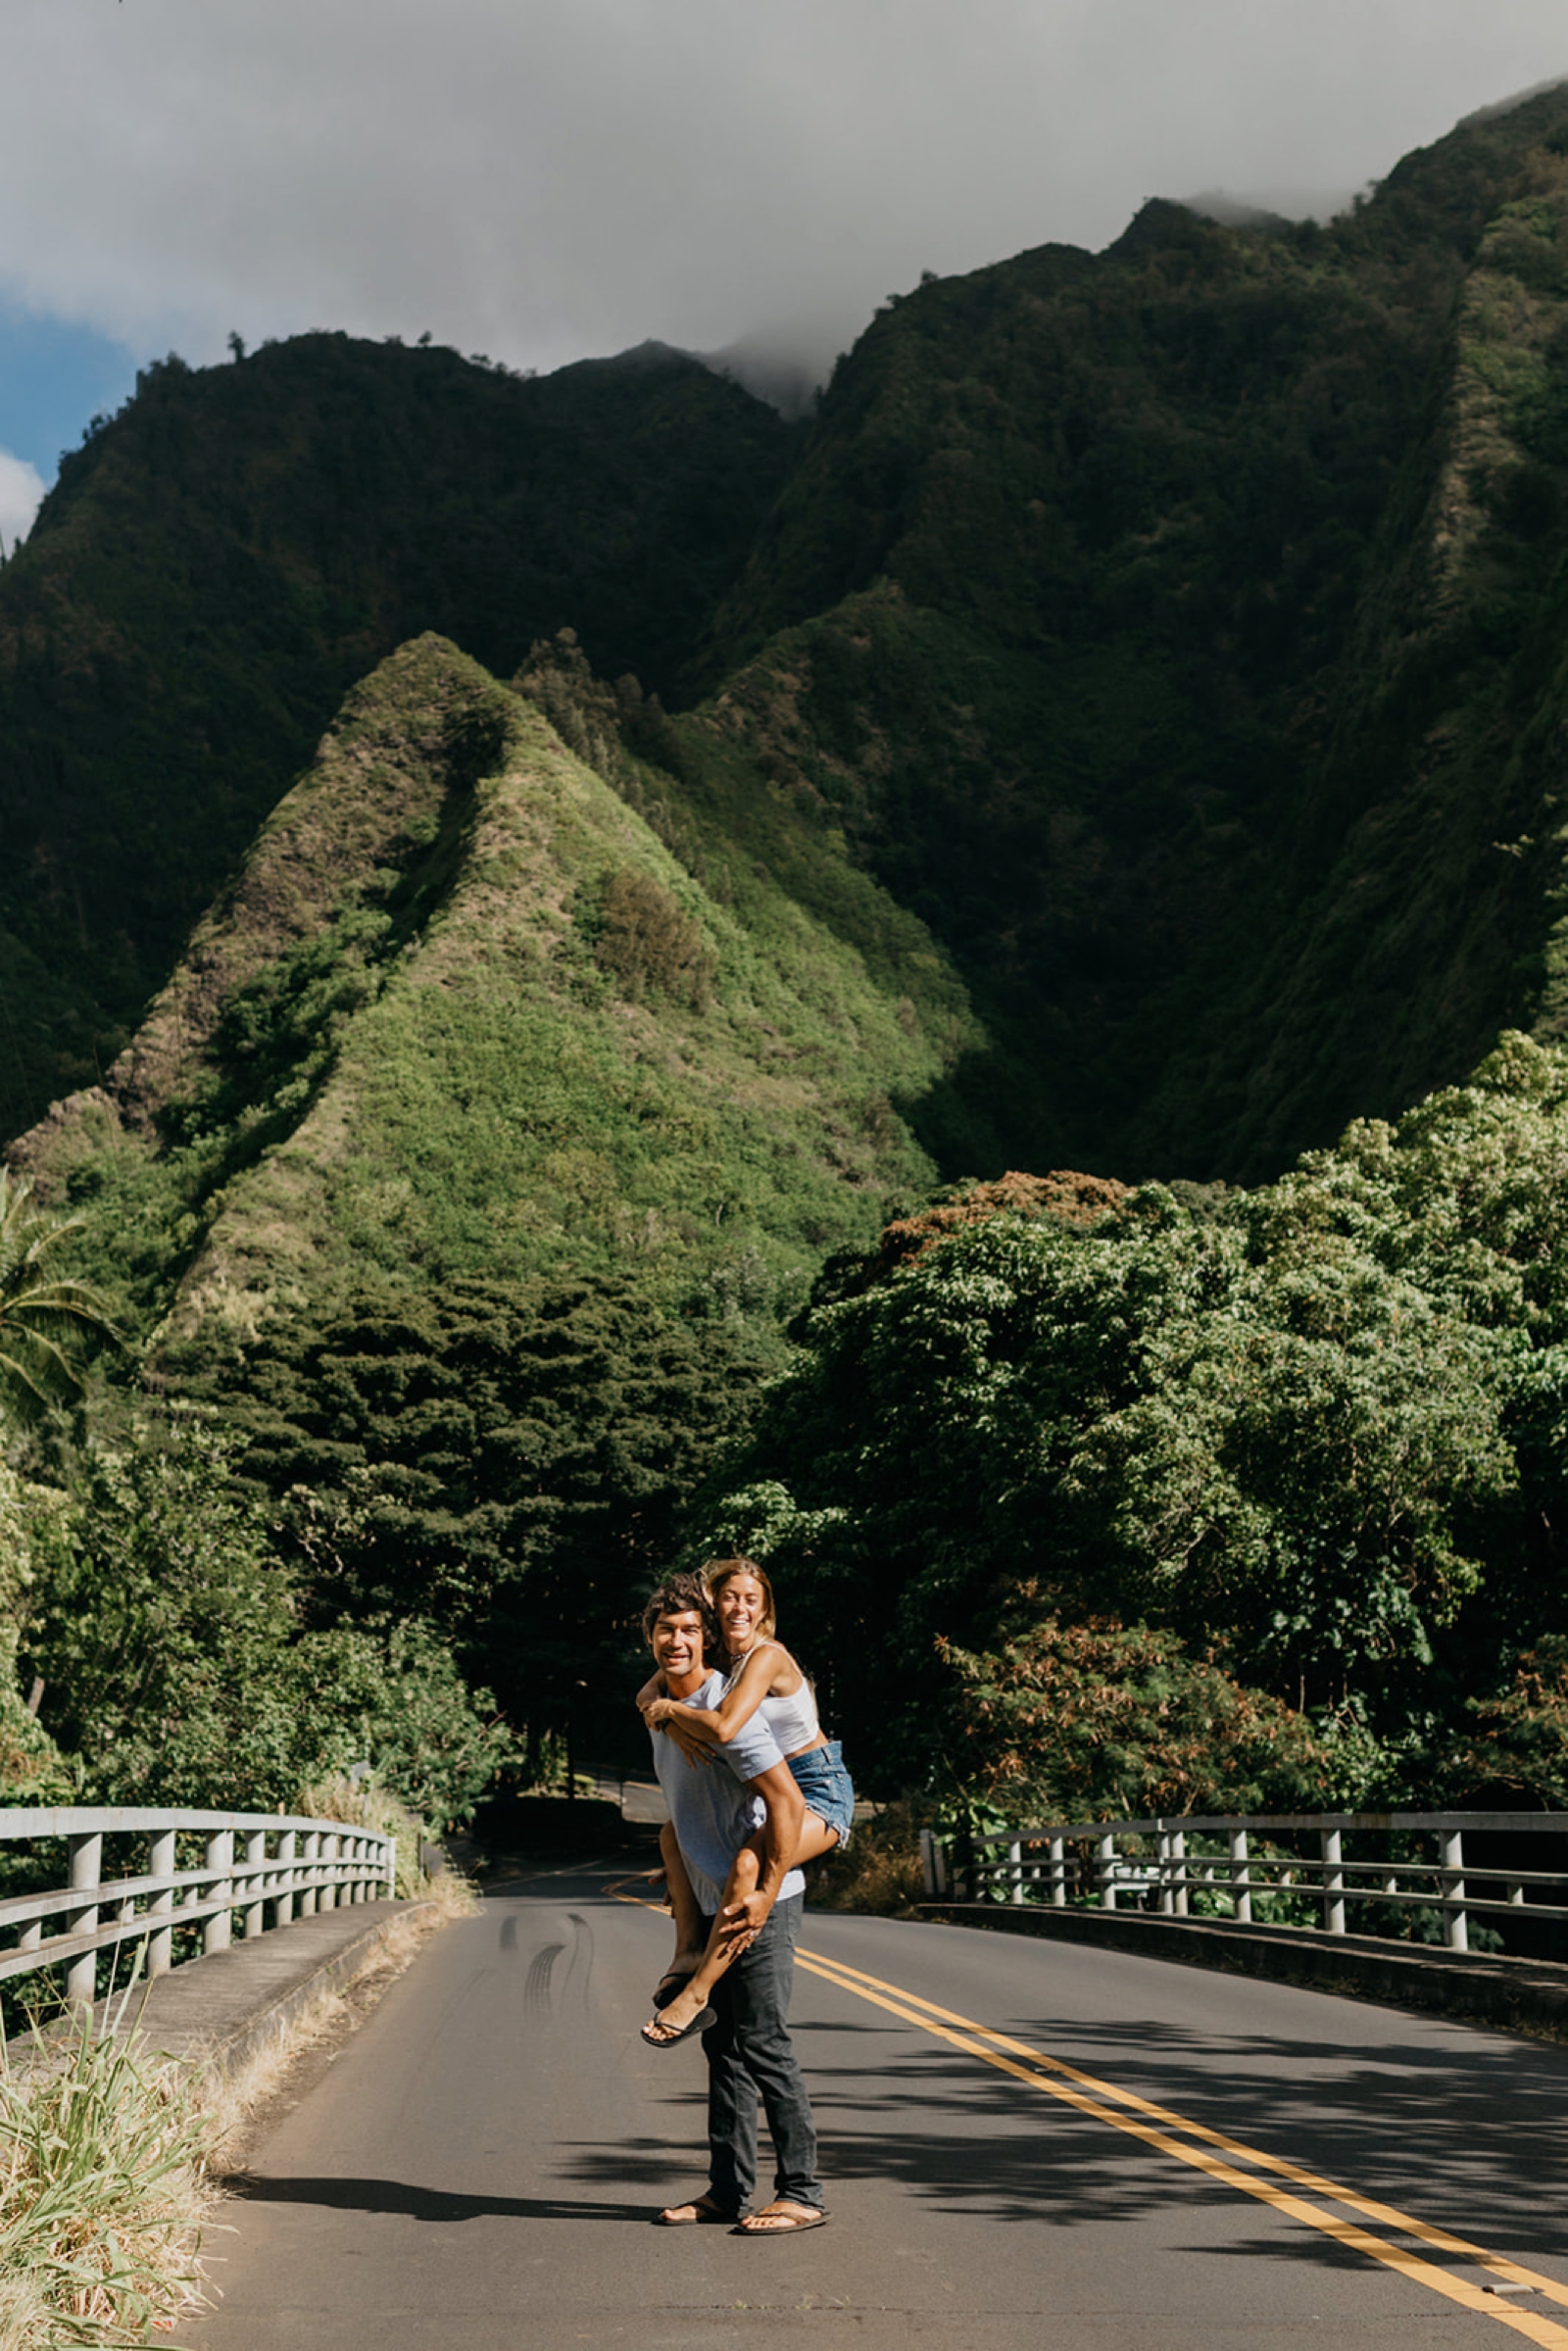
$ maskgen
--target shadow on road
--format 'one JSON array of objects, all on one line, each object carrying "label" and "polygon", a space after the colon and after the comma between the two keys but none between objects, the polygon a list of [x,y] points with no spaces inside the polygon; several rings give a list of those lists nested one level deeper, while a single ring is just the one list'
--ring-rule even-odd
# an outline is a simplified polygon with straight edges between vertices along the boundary
[{"label": "shadow on road", "polygon": [[1129,2026],[1016,2016],[1009,2030],[1175,2111],[1407,2208],[1430,2213],[1434,2163],[1441,2174],[1449,2224],[1510,2251],[1568,2254],[1568,2231],[1561,2209],[1519,2197],[1520,2177],[1559,2178],[1568,2162],[1568,2050],[1452,2025],[1407,2039],[1397,2012],[1368,2005],[1366,2037],[1306,2039],[1198,2030],[1148,2020]]},{"label": "shadow on road", "polygon": [[242,2201],[304,2204],[374,2214],[393,2214],[432,2223],[459,2223],[491,2216],[524,2220],[629,2221],[647,2223],[647,2200],[632,2204],[456,2193],[389,2180],[331,2177],[274,2177],[242,2181],[236,2191]]}]

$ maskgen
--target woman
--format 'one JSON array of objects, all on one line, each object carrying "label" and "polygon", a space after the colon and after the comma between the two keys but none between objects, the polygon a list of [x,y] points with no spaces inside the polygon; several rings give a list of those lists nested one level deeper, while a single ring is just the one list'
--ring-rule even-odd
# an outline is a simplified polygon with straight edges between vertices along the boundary
[{"label": "woman", "polygon": [[[772,1591],[765,1573],[748,1558],[711,1562],[705,1571],[728,1655],[728,1678],[717,1707],[704,1710],[665,1696],[658,1675],[639,1693],[638,1704],[649,1727],[674,1739],[691,1764],[701,1768],[756,1714],[760,1713],[798,1783],[807,1808],[799,1842],[788,1866],[798,1867],[849,1842],[855,1795],[838,1742],[824,1739],[810,1686],[791,1655],[774,1637],[776,1619]],[[713,2020],[708,2000],[715,1984],[753,1937],[724,1934],[724,1913],[756,1889],[763,1851],[760,1831],[740,1849],[725,1886],[720,1910],[705,1942],[702,1917],[672,1831],[665,1825],[660,1843],[677,1931],[677,1952],[655,1997],[659,2013],[641,2031],[652,2047],[669,2047]]]}]

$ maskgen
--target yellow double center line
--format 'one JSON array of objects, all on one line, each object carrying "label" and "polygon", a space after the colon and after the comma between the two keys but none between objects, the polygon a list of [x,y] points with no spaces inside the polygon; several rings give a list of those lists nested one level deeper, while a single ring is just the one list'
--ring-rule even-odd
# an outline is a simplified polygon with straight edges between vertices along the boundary
[{"label": "yellow double center line", "polygon": [[1506,2326],[1538,2345],[1568,2351],[1568,2327],[1511,2303],[1306,2198],[1319,2197],[1438,2252],[1460,2256],[1485,2271],[1497,2284],[1529,2288],[1568,2308],[1568,2286],[1393,2208],[1138,2096],[924,1998],[817,1952],[801,1950],[796,1962],[814,1976],[911,2024],[1031,2087],[1308,2226],[1475,2313]]},{"label": "yellow double center line", "polygon": [[[882,2009],[1031,2087],[1260,2202],[1550,2351],[1568,2351],[1568,2327],[1507,2301],[1306,2198],[1319,2197],[1438,2252],[1463,2258],[1501,2286],[1524,2287],[1568,2308],[1568,2285],[1209,2127],[1192,2121],[970,2019],[819,1952],[797,1950],[797,1965],[842,1990]],[[622,1891],[623,1881],[605,1889],[618,1899],[660,1913],[663,1906]]]}]

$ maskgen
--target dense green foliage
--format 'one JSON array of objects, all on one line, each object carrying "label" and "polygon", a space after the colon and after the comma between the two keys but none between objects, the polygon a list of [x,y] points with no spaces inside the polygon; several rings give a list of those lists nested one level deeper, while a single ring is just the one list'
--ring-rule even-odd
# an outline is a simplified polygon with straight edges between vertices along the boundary
[{"label": "dense green foliage", "polygon": [[758,1371],[743,1340],[718,1324],[683,1324],[661,1312],[629,1285],[602,1281],[513,1286],[469,1280],[418,1293],[363,1293],[315,1324],[302,1317],[271,1325],[223,1384],[227,1416],[248,1440],[241,1467],[283,1504],[283,1539],[322,1611],[436,1619],[534,1739],[573,1718],[613,1746],[624,1723],[624,1664],[643,1597],[676,1546],[682,1506],[720,1444],[746,1424]]},{"label": "dense green foliage", "polygon": [[[1568,1788],[1560,1638],[1568,1483],[1568,1086],[1559,748],[1568,714],[1560,627],[1568,526],[1568,93],[1459,128],[1331,226],[1227,226],[1155,203],[1102,256],[1050,247],[888,304],[799,430],[674,354],[651,352],[527,383],[447,354],[311,336],[214,371],[161,367],[73,459],[0,593],[0,1080],[13,1127],[78,1090],[12,1148],[42,1201],[84,1218],[66,1276],[98,1283],[142,1349],[115,1374],[213,1403],[238,1439],[53,1436],[68,1501],[0,1494],[10,1610],[49,1731],[0,1695],[17,1779],[188,1795],[221,1770],[234,1802],[365,1756],[428,1812],[461,1811],[507,1744],[455,1677],[495,1688],[515,1729],[611,1739],[635,1595],[682,1541],[765,1547],[785,1582],[787,1623],[874,1788],[983,1786],[1009,1805],[1173,1806]],[[932,1208],[935,1180],[1026,1165],[1108,1171],[956,1186]]]},{"label": "dense green foliage", "polygon": [[1519,1658],[1511,1685],[1497,1695],[1470,1700],[1475,1735],[1461,1764],[1493,1804],[1568,1811],[1568,1637],[1549,1631]]},{"label": "dense green foliage", "polygon": [[114,1336],[106,1301],[90,1284],[53,1269],[81,1228],[79,1219],[48,1213],[32,1200],[32,1185],[0,1164],[0,1410],[30,1419],[82,1387],[82,1365],[91,1348]]},{"label": "dense green foliage", "polygon": [[[1315,1721],[1327,1758],[1321,1782],[1344,1799],[1475,1785],[1470,1700],[1501,1696],[1521,1655],[1560,1622],[1564,1603],[1564,1365],[1568,1363],[1568,1054],[1511,1037],[1465,1087],[1433,1096],[1394,1127],[1367,1121],[1271,1187],[1190,1205],[1150,1187],[1086,1230],[1004,1214],[959,1227],[877,1286],[813,1312],[803,1362],[771,1389],[758,1431],[707,1510],[707,1538],[763,1547],[786,1584],[790,1630],[894,1782],[933,1769],[948,1649],[994,1654],[956,1660],[974,1687],[1030,1691],[1021,1664],[1046,1627],[1106,1618],[1161,1627]],[[1119,1771],[1093,1788],[1106,1801],[1123,1786]],[[1061,1761],[1062,1791],[1091,1784]]]},{"label": "dense green foliage", "polygon": [[1178,1816],[1185,1813],[1297,1811],[1318,1805],[1332,1788],[1333,1763],[1298,1712],[1239,1684],[1214,1663],[1188,1655],[1176,1636],[1145,1627],[1063,1625],[1049,1618],[983,1656],[938,1644],[956,1684],[943,1763],[951,1771],[960,1803],[979,1799],[1016,1818]]},{"label": "dense green foliage", "polygon": [[[636,1728],[623,1703],[629,1621],[678,1539],[679,1513],[718,1444],[737,1430],[824,1249],[866,1245],[900,1191],[921,1191],[932,1173],[891,1104],[936,1067],[963,1002],[914,923],[892,917],[877,973],[702,821],[678,834],[630,742],[660,723],[642,696],[604,738],[588,724],[604,696],[573,645],[536,652],[523,697],[432,637],[404,648],[358,689],[164,990],[116,1075],[26,1139],[25,1163],[75,1213],[78,1260],[120,1291],[159,1393],[209,1398],[245,1443],[234,1505],[194,1535],[192,1591],[171,1580],[181,1641],[165,1644],[156,1612],[134,1613],[118,1641],[92,1591],[124,1578],[101,1543],[75,1541],[28,1654],[51,1686],[47,1719],[100,1786],[207,1785],[222,1767],[258,1789],[343,1760],[294,1740],[302,1677],[319,1672],[334,1694],[319,1719],[360,1740],[375,1654],[407,1722],[430,1726],[442,1676],[390,1655],[388,1628],[429,1621],[477,1684],[496,1688],[534,1757],[564,1730],[612,1749]],[[147,1533],[147,1568],[201,1497],[179,1480]],[[264,1576],[251,1549],[257,1488],[271,1497]],[[177,1688],[192,1709],[177,1738],[160,1726]],[[124,1476],[167,1476],[131,1443]],[[163,1646],[169,1678],[149,1699],[141,1682]],[[263,1695],[243,1732],[236,1714],[247,1679]],[[444,1785],[419,1794],[426,1812],[458,1803]],[[874,903],[876,886],[850,872],[845,896]],[[95,1494],[109,1475],[101,1447],[85,1476]],[[431,1704],[403,1701],[423,1673]]]},{"label": "dense green foliage", "polygon": [[512,1750],[486,1691],[468,1691],[442,1641],[420,1618],[309,1628],[299,1579],[274,1549],[265,1518],[232,1477],[232,1447],[208,1419],[184,1415],[160,1440],[144,1435],[121,1453],[93,1449],[81,1460],[70,1505],[33,1546],[38,1569],[24,1637],[24,1665],[44,1679],[48,1726],[62,1746],[83,1759],[82,1801],[126,1805],[218,1802],[225,1808],[263,1810],[295,1803],[305,1784],[363,1761],[416,1810],[438,1824],[464,1815]]}]

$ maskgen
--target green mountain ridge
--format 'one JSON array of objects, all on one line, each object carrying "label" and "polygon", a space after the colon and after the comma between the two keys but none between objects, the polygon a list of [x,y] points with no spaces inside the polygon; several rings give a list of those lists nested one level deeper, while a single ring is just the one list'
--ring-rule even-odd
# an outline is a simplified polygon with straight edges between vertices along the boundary
[{"label": "green mountain ridge", "polygon": [[[854,853],[948,945],[1011,1073],[1013,1158],[1245,1179],[1272,1172],[1358,1112],[1385,1111],[1472,1067],[1504,1022],[1550,1020],[1556,855],[1549,847],[1564,484],[1553,409],[1564,246],[1564,92],[1555,90],[1405,160],[1362,211],[1328,230],[1236,231],[1154,202],[1102,256],[1048,247],[959,280],[930,284],[884,311],[837,372],[814,431],[717,621],[712,672],[730,697],[791,627],[792,724]],[[882,623],[874,657],[859,655],[870,613]],[[998,1093],[995,1063],[978,1071],[980,1100]]]},{"label": "green mountain ridge", "polygon": [[[1333,226],[1233,227],[1156,201],[1102,255],[1050,246],[889,303],[837,370],[809,425],[791,428],[737,387],[657,347],[531,383],[438,353],[314,336],[201,374],[170,363],[69,464],[24,554],[0,576],[0,814],[13,847],[0,952],[18,1129],[54,1094],[105,1079],[117,1116],[172,1139],[171,1004],[241,1020],[221,914],[128,1052],[183,921],[230,880],[355,675],[431,627],[501,677],[534,645],[555,643],[518,680],[675,861],[662,878],[725,971],[758,922],[772,957],[789,929],[922,1041],[914,1065],[877,1049],[874,1085],[848,1059],[840,1095],[896,1146],[876,1183],[1025,1165],[1248,1180],[1473,1066],[1507,1022],[1556,1033],[1562,863],[1554,807],[1568,491],[1568,96],[1559,88],[1471,122],[1399,165],[1366,205]],[[395,937],[414,866],[405,858],[385,901],[304,891],[290,972],[300,1019],[338,1020],[333,988],[385,990],[392,963],[353,926],[370,913]],[[221,1127],[244,1090],[209,1069],[202,1098]],[[25,1164],[63,1165],[61,1138],[18,1147]],[[364,809],[364,856],[388,808]]]},{"label": "green mountain ridge", "polygon": [[632,808],[567,748],[544,711],[437,638],[407,645],[354,691],[303,778],[268,820],[234,887],[205,923],[108,1083],[69,1099],[15,1153],[47,1192],[98,1209],[110,1272],[131,1277],[168,1342],[242,1350],[267,1319],[303,1310],[368,1278],[425,1287],[475,1274],[501,1282],[566,1270],[625,1273],[665,1304],[718,1319],[756,1315],[764,1339],[776,1305],[800,1300],[824,1250],[870,1240],[893,1194],[920,1194],[935,1174],[892,1105],[936,1081],[959,1001],[910,958],[902,990],[876,984],[855,952],[752,872],[739,910],[694,881]]}]

